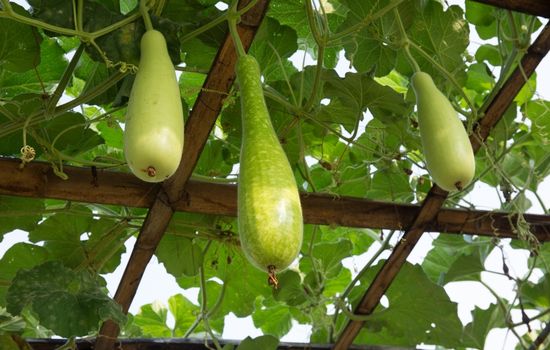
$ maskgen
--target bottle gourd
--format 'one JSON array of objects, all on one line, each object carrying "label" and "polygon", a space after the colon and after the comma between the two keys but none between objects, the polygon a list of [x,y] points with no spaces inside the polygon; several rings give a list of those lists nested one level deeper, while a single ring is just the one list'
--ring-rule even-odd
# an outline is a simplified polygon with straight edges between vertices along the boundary
[{"label": "bottle gourd", "polygon": [[[258,268],[274,276],[274,272],[286,269],[298,255],[302,244],[303,228],[302,212],[298,190],[290,164],[273,128],[265,101],[260,78],[260,68],[255,58],[247,54],[238,59],[236,66],[237,79],[240,87],[243,131],[240,160],[238,192],[238,224],[241,246],[248,260]],[[270,282],[276,284],[271,278]]]},{"label": "bottle gourd", "polygon": [[138,73],[133,84],[128,104],[124,136],[124,151],[128,166],[137,177],[148,182],[160,182],[170,177],[178,167],[182,156],[184,137],[184,128],[183,113],[179,88],[176,78],[173,64],[168,53],[166,42],[161,32],[154,30],[147,30],[141,40],[141,54]]},{"label": "bottle gourd", "polygon": [[419,128],[423,150],[428,170],[433,180],[438,186],[447,191],[454,191],[461,190],[471,182],[475,172],[475,159],[471,144],[463,125],[454,109],[447,98],[437,88],[429,74],[422,72],[417,72],[412,76],[411,83],[416,95]]}]

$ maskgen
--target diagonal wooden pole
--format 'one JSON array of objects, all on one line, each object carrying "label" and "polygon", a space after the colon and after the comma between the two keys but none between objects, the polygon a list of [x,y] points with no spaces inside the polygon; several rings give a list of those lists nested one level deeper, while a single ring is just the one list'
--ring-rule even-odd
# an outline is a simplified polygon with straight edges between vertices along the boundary
[{"label": "diagonal wooden pole", "polygon": [[[184,151],[180,165],[173,177],[155,189],[156,197],[148,212],[113,300],[120,304],[124,312],[127,312],[134,297],[146,267],[155,251],[165,231],[174,212],[174,204],[185,196],[185,186],[196,164],[218,116],[235,78],[234,68],[237,57],[231,36],[227,35],[219,50],[201,91],[196,101],[185,126]],[[242,16],[238,28],[239,35],[245,49],[249,48],[267,9],[269,0],[259,0],[254,7]],[[117,324],[111,321],[105,321],[102,326],[95,346],[95,350],[112,350],[120,329]],[[245,6],[251,1],[245,0],[239,2],[239,9]]]},{"label": "diagonal wooden pole", "polygon": [[[405,232],[402,238],[398,243],[391,254],[377,274],[353,312],[359,315],[370,315],[378,305],[382,297],[391,284],[405,262],[410,253],[431,222],[435,220],[448,194],[436,186],[433,186],[423,203],[420,211],[410,227]],[[487,138],[491,130],[501,118],[527,80],[533,73],[550,48],[550,27],[548,23],[536,40],[529,48],[518,66],[506,81],[501,89],[488,106],[483,117],[476,125],[470,138],[474,151],[478,151],[483,143]],[[365,321],[350,320],[340,334],[332,349],[339,350],[348,349],[364,325]]]},{"label": "diagonal wooden pole", "polygon": [[477,2],[482,3],[500,8],[518,12],[521,12],[535,16],[539,16],[543,17],[550,18],[550,1],[546,0],[472,0]]}]

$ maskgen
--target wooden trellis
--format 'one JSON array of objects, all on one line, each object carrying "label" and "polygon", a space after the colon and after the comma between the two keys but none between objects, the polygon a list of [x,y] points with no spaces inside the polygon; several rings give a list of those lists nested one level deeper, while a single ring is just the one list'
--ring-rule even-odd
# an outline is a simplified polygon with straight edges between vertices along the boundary
[{"label": "wooden trellis", "polygon": [[[17,160],[0,159],[0,194],[44,198],[51,198],[134,207],[145,207],[149,210],[114,298],[127,313],[145,269],[155,251],[174,212],[179,211],[235,216],[237,211],[236,185],[220,185],[189,180],[192,173],[234,80],[235,51],[232,40],[227,36],[220,48],[186,125],[184,152],[180,167],[172,178],[160,185],[153,185],[142,182],[128,174],[105,171],[99,171],[96,178],[89,169],[72,167],[63,168],[70,180],[59,180],[51,170],[49,164],[34,162],[21,169]],[[367,315],[373,312],[424,232],[431,231],[459,234],[463,233],[514,238],[517,236],[513,226],[514,217],[506,213],[441,208],[447,197],[447,192],[434,185],[421,205],[399,204],[347,197],[334,197],[318,194],[302,194],[305,223],[382,229],[403,230],[404,235],[365,292],[361,301],[353,312],[359,315]],[[482,118],[476,123],[470,139],[475,151],[479,149],[524,84],[550,49],[550,24],[547,23],[534,43],[529,47],[520,64],[482,112]],[[238,27],[239,33],[245,49],[249,48],[268,7],[269,0],[261,0],[244,15]],[[475,0],[481,2],[507,9],[550,18],[550,3],[546,0]],[[364,321],[350,320],[333,346],[282,344],[280,349],[322,349],[330,347],[334,349],[349,349],[363,325]],[[190,340],[169,343],[160,341],[133,340],[124,342],[123,349],[204,349],[203,343]],[[110,350],[116,347],[119,328],[114,322],[105,322],[96,341],[81,341],[82,349]],[[524,217],[534,235],[542,242],[550,241],[550,216],[526,214]],[[38,350],[53,349],[59,345],[58,340],[37,340],[30,343]],[[399,349],[394,347],[363,347],[356,349]],[[239,6],[244,6],[249,1],[243,0]]]}]

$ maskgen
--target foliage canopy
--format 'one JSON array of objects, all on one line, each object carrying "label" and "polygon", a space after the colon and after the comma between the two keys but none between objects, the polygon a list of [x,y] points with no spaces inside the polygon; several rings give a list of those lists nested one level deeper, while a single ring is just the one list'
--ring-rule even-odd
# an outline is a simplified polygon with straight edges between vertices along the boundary
[{"label": "foliage canopy", "polygon": [[[410,78],[412,72],[405,46],[423,71],[428,72],[460,113],[468,132],[520,59],[541,23],[537,18],[467,1],[464,7],[443,5],[438,1],[273,0],[250,50],[262,68],[264,90],[272,120],[302,191],[404,203],[421,203],[431,186],[420,145]],[[279,276],[280,288],[274,291],[266,282],[266,275],[249,264],[240,251],[235,218],[176,212],[155,255],[183,289],[200,288],[199,302],[176,294],[164,304],[144,305],[138,314],[125,316],[106,293],[102,274],[112,272],[120,263],[127,239],[136,235],[147,213],[143,209],[2,196],[0,200],[0,237],[16,229],[28,232],[28,241],[11,246],[0,260],[0,348],[18,349],[10,334],[36,337],[93,335],[102,321],[111,318],[122,324],[122,337],[186,337],[221,336],[226,315],[251,316],[254,323],[267,336],[243,341],[239,348],[273,348],[296,322],[312,325],[310,343],[332,343],[382,263],[374,260],[352,272],[341,261],[368,252],[383,256],[398,241],[400,232],[307,225],[299,262]],[[139,55],[139,39],[145,30],[135,0],[100,0],[78,1],[28,0],[28,9],[4,0],[0,4],[0,156],[30,158],[28,146],[33,147],[36,159],[50,163],[57,175],[64,178],[63,164],[128,171],[121,148],[125,110]],[[550,298],[550,246],[527,239],[511,241],[473,236],[440,234],[421,264],[406,263],[386,294],[388,305],[378,306],[357,338],[356,343],[413,346],[423,343],[452,348],[482,348],[491,328],[510,328],[522,347],[530,344],[540,330],[540,324],[532,320],[533,333],[517,327],[528,317],[549,322]],[[548,214],[538,186],[550,175],[550,103],[536,95],[536,75],[529,80],[476,156],[476,182],[492,188],[501,205],[492,209],[522,214],[535,204]],[[151,11],[154,26],[164,33],[177,71],[186,118],[194,103],[227,30],[227,2],[215,0],[154,1]],[[193,174],[204,181],[235,183],[241,138],[240,106],[236,101],[239,89],[232,89]],[[471,320],[463,324],[444,286],[455,281],[481,281],[497,300],[486,309],[474,308]],[[513,298],[505,298],[483,281],[482,273],[498,275],[515,283]],[[475,209],[476,186],[471,186],[447,199],[446,206]],[[528,273],[517,275],[507,267],[512,250],[524,250]],[[488,271],[484,264],[489,254],[502,254],[503,271]],[[518,224],[519,236],[529,237],[529,228]],[[472,30],[478,33],[481,42],[471,43]],[[176,319],[173,327],[166,324],[169,313]]]}]

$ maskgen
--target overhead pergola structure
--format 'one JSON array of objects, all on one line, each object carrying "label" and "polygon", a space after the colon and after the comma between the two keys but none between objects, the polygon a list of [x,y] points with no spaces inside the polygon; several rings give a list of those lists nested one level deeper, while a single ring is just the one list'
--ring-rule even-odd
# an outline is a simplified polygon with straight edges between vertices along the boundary
[{"label": "overhead pergola structure", "polygon": [[[70,180],[62,180],[55,176],[47,163],[34,162],[21,169],[15,160],[0,159],[0,194],[41,198],[52,198],[85,202],[150,208],[114,297],[127,313],[138,287],[142,276],[175,211],[235,216],[237,212],[237,185],[221,185],[190,180],[191,175],[235,78],[234,67],[237,56],[229,34],[219,49],[207,78],[191,112],[185,130],[185,149],[179,169],[171,179],[160,185],[153,185],[142,182],[129,174],[103,171],[93,175],[89,169],[72,167],[63,168]],[[360,302],[353,312],[358,315],[368,315],[373,312],[424,232],[439,232],[517,238],[517,233],[513,225],[514,216],[509,213],[441,208],[449,194],[434,185],[421,205],[397,204],[350,197],[334,197],[321,194],[305,193],[301,196],[305,223],[381,229],[402,230],[404,234],[364,294]],[[482,117],[475,125],[470,140],[476,152],[480,148],[524,84],[550,49],[550,26],[548,22],[521,60],[519,65],[481,113]],[[399,349],[394,347],[362,346],[353,348],[352,344],[365,322],[351,319],[333,345],[319,347],[309,344],[281,344],[279,349]],[[550,3],[546,0],[475,0],[483,3],[550,19]],[[249,48],[268,7],[269,0],[261,0],[242,17],[238,30],[245,49]],[[189,339],[176,341],[146,340],[124,340],[123,349],[206,349],[204,344]],[[111,321],[102,325],[99,336],[93,341],[86,340],[79,343],[83,349],[110,350],[118,348],[118,326]],[[537,215],[525,214],[524,218],[540,242],[550,241],[550,215]],[[54,349],[60,345],[57,339],[30,341],[39,350]],[[239,7],[247,6],[248,0],[242,0]]]}]

